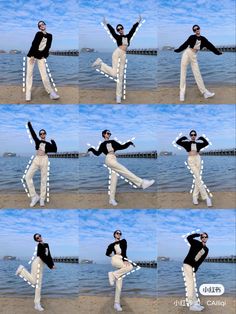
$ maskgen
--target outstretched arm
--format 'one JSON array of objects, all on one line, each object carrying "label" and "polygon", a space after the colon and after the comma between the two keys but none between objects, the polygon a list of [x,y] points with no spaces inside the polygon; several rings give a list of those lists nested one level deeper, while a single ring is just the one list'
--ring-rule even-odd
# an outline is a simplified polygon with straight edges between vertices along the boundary
[{"label": "outstretched arm", "polygon": [[190,36],[180,47],[174,50],[174,52],[177,52],[178,53],[182,51],[188,47],[189,45]]},{"label": "outstretched arm", "polygon": [[130,40],[131,39],[135,32],[142,18],[141,17],[140,15],[139,18],[137,22],[133,25],[127,36]]},{"label": "outstretched arm", "polygon": [[87,152],[92,152],[94,155],[99,156],[102,152],[102,145],[101,143],[98,150],[97,150],[91,147],[92,148],[89,148]]},{"label": "outstretched arm", "polygon": [[129,141],[127,143],[123,144],[121,144],[115,141],[113,141],[115,150],[123,150],[127,148],[132,145],[135,146],[133,142]]},{"label": "outstretched arm", "polygon": [[28,123],[28,127],[30,131],[32,137],[35,142],[39,140],[34,130],[30,121]]},{"label": "outstretched arm", "polygon": [[217,55],[221,55],[223,53],[217,49],[212,43],[205,38],[206,43],[205,44],[207,49],[208,49],[213,52],[213,53]]},{"label": "outstretched arm", "polygon": [[103,21],[105,25],[106,25],[110,32],[113,37],[113,38],[117,39],[118,36],[119,38],[119,36],[116,32],[114,28],[108,23],[107,22],[105,18],[104,17],[104,21]]}]

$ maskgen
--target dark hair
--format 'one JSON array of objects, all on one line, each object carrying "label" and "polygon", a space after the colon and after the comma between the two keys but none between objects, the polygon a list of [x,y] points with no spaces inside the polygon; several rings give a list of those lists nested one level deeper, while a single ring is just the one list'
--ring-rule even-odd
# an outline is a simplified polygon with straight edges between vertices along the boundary
[{"label": "dark hair", "polygon": [[200,26],[196,24],[192,26],[192,27],[193,32],[195,27],[201,28],[200,27]]},{"label": "dark hair", "polygon": [[35,233],[33,237],[34,241],[36,241],[37,243],[36,236],[40,236],[40,234],[39,233]]},{"label": "dark hair", "polygon": [[206,232],[202,232],[201,235],[201,237],[204,233],[207,237],[208,239],[208,234]]},{"label": "dark hair", "polygon": [[38,27],[40,30],[39,24],[42,23],[46,25],[47,24],[43,21],[41,19],[38,23]]},{"label": "dark hair", "polygon": [[40,135],[40,134],[42,131],[46,133],[44,134],[47,134],[45,129],[41,129],[39,132],[39,137]]},{"label": "dark hair", "polygon": [[189,133],[190,136],[192,132],[195,132],[197,136],[197,132],[195,130],[191,130]]},{"label": "dark hair", "polygon": [[116,31],[118,27],[120,27],[124,28],[122,24],[117,24],[116,29]]},{"label": "dark hair", "polygon": [[119,230],[115,230],[113,234],[113,236],[114,238],[117,231],[118,233],[118,231],[122,234],[121,230],[117,229]]},{"label": "dark hair", "polygon": [[109,131],[110,133],[110,131],[106,129],[102,131],[102,136],[104,139],[105,134]]}]

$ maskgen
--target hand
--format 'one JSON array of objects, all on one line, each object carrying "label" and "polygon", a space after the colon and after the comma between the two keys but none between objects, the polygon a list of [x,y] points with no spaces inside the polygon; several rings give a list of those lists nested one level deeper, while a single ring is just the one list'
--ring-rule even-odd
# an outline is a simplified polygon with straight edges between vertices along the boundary
[{"label": "hand", "polygon": [[132,146],[135,147],[135,145],[136,144],[132,143]]},{"label": "hand", "polygon": [[53,269],[56,269],[57,267],[55,265],[51,268]]},{"label": "hand", "polygon": [[108,24],[106,19],[107,18],[103,17],[103,24],[107,25]]},{"label": "hand", "polygon": [[34,64],[35,60],[34,56],[33,58],[32,56],[29,61],[31,63],[29,64]]},{"label": "hand", "polygon": [[142,21],[142,17],[139,13],[138,22],[139,23]]}]

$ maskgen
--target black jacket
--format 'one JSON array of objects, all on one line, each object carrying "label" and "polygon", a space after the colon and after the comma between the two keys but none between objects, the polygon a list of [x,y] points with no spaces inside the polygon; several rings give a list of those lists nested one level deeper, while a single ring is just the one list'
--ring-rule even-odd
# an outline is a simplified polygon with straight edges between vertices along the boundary
[{"label": "black jacket", "polygon": [[197,151],[198,152],[203,148],[210,144],[209,143],[203,136],[201,136],[196,140],[200,140],[203,142],[198,142],[187,140],[189,139],[185,136],[179,138],[176,142],[176,144],[183,147],[188,152],[192,151],[191,150],[191,145],[192,143],[196,143]]},{"label": "black jacket", "polygon": [[117,34],[113,27],[109,24],[107,24],[107,26],[111,34],[115,40],[116,40],[117,44],[118,47],[122,45],[122,37],[127,38],[128,42],[128,46],[130,45],[130,41],[137,28],[139,24],[138,22],[134,24],[128,34],[124,35],[121,35]]},{"label": "black jacket", "polygon": [[30,131],[32,137],[35,142],[35,147],[37,151],[39,148],[40,143],[45,143],[45,153],[51,152],[55,153],[57,152],[57,148],[56,144],[54,140],[51,140],[51,143],[42,140],[38,138],[30,122],[28,122],[28,127]]},{"label": "black jacket", "polygon": [[178,53],[186,49],[187,47],[194,48],[195,44],[197,40],[201,40],[200,50],[204,48],[205,47],[209,50],[213,52],[213,53],[217,55],[221,55],[222,54],[212,43],[208,41],[206,37],[202,36],[191,35],[179,48],[174,50],[174,51]]},{"label": "black jacket", "polygon": [[[33,57],[37,59],[47,58],[49,55],[49,50],[51,46],[52,40],[52,34],[46,33],[45,35],[43,32],[39,31],[40,32],[37,32],[34,39],[32,43],[32,45],[27,55],[29,57]],[[43,37],[47,38],[46,46],[44,50],[40,51],[39,52],[39,47],[40,43],[43,38]]]},{"label": "black jacket", "polygon": [[53,268],[54,264],[53,260],[50,253],[49,245],[46,243],[39,243],[38,245],[37,252],[37,256],[51,269]]},{"label": "black jacket", "polygon": [[[189,251],[185,259],[184,258],[184,263],[194,267],[196,273],[199,267],[205,259],[208,254],[209,250],[207,247],[202,244],[203,243],[193,238],[198,237],[201,235],[196,233],[188,236],[187,239],[191,246]],[[198,256],[198,253],[202,251],[200,250],[203,250],[201,256]]]},{"label": "black jacket", "polygon": [[127,148],[131,145],[133,145],[134,144],[130,141],[124,144],[121,144],[114,140],[109,140],[107,141],[103,141],[105,142],[101,143],[98,150],[93,149],[95,148],[90,148],[89,147],[88,152],[92,152],[94,155],[98,156],[102,153],[104,153],[106,155],[108,154],[107,145],[107,144],[111,144],[111,145],[114,150],[114,152],[118,150],[123,150]]},{"label": "black jacket", "polygon": [[119,244],[121,249],[121,254],[123,258],[124,261],[124,258],[127,258],[126,254],[127,248],[127,241],[124,239],[123,239],[119,241],[116,241],[110,244],[107,249],[106,252],[106,256],[110,256],[112,253],[112,251],[115,255],[116,253],[114,247],[117,244]]}]

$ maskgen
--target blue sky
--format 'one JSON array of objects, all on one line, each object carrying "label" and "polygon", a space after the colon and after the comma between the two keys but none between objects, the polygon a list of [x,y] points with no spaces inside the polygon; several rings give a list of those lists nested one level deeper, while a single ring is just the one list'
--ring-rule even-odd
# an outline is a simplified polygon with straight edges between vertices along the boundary
[{"label": "blue sky", "polygon": [[2,31],[1,34],[1,42],[0,49],[4,49],[8,50],[13,49],[20,49],[24,51],[28,51],[35,34],[38,31],[37,24],[39,20],[44,20],[47,25],[47,31],[53,34],[53,40],[52,49],[78,49],[78,22],[79,18],[78,13],[78,4],[76,0],[56,0],[58,1],[48,0],[40,1],[26,0],[10,1],[2,0],[0,3],[0,12],[1,19],[0,23]]},{"label": "blue sky", "polygon": [[132,48],[151,48],[157,46],[157,1],[153,0],[140,1],[132,0],[123,0],[111,1],[99,0],[95,1],[91,0],[81,0],[79,3],[79,28],[80,48],[89,47],[95,48],[100,51],[112,51],[116,46],[112,41],[104,29],[100,24],[105,16],[108,22],[114,27],[121,22],[127,32],[137,20],[139,13],[146,21],[136,35],[132,42]]},{"label": "blue sky", "polygon": [[45,128],[47,132],[47,139],[50,140],[51,138],[55,140],[58,147],[58,151],[71,151],[78,150],[78,105],[35,105],[31,106],[27,105],[0,105],[0,143],[1,141],[0,156],[4,152],[8,151],[20,154],[32,154],[35,150],[33,145],[30,142],[26,131],[25,124],[30,120],[37,134],[41,128]]},{"label": "blue sky", "polygon": [[188,209],[170,210],[164,209],[166,210],[159,210],[157,217],[158,243],[158,254],[161,256],[167,256],[176,259],[184,259],[189,249],[186,243],[181,236],[198,229],[202,232],[207,232],[209,236],[208,242],[209,252],[209,256],[222,256],[235,255],[235,217],[236,213],[235,210],[229,210],[225,209],[221,210],[192,210]]},{"label": "blue sky", "polygon": [[187,1],[177,0],[157,0],[158,6],[157,10],[158,14],[158,46],[161,47],[164,45],[172,45],[176,47],[180,45],[184,41],[192,34],[192,26],[195,24],[200,24],[202,35],[207,37],[212,42],[216,45],[229,44],[235,44],[235,1],[233,0],[218,1],[206,0]]},{"label": "blue sky", "polygon": [[157,244],[156,233],[157,231],[156,210],[105,210],[95,209],[93,210],[81,210],[79,213],[79,239],[80,243],[79,254],[81,258],[85,258],[92,259],[97,262],[103,262],[108,263],[110,262],[109,258],[105,256],[105,253],[108,245],[113,242],[113,233],[116,229],[120,229],[122,232],[122,237],[126,239],[128,243],[127,255],[130,260],[152,260],[156,259],[157,253]]},{"label": "blue sky", "polygon": [[36,210],[38,209],[30,210],[20,210],[14,209],[12,210],[0,210],[0,236],[1,240],[0,253],[0,258],[5,255],[14,255],[12,256],[31,258],[34,251],[36,242],[33,240],[32,236],[36,233],[41,233],[45,242],[49,243],[52,256],[78,256],[78,210]]}]

